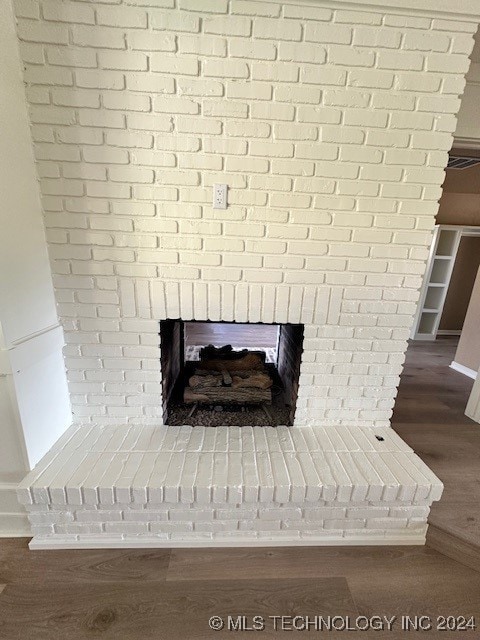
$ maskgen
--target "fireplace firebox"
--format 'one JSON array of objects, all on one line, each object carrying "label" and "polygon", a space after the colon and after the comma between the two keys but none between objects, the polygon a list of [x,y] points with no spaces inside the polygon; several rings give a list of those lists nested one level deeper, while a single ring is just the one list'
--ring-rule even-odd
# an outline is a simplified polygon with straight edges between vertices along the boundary
[{"label": "fireplace firebox", "polygon": [[292,425],[294,420],[301,361],[304,329],[302,324],[281,324],[185,321],[178,319],[169,319],[160,322],[162,389],[164,424],[172,425],[213,426],[267,426]]}]

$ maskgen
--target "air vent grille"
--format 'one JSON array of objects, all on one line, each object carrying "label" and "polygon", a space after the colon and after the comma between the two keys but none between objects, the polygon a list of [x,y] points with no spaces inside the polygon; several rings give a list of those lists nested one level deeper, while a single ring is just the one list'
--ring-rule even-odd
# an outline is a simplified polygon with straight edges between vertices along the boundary
[{"label": "air vent grille", "polygon": [[458,156],[454,156],[450,155],[448,163],[447,168],[456,169],[464,169],[472,167],[476,165],[480,164],[480,158],[466,157]]}]

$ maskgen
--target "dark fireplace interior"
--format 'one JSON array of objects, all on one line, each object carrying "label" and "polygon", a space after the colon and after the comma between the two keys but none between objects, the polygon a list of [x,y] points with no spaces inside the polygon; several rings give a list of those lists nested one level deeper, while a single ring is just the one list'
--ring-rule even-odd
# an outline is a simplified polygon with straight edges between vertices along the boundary
[{"label": "dark fireplace interior", "polygon": [[275,324],[183,321],[178,319],[160,321],[162,385],[164,424],[173,425],[214,426],[224,425],[275,426],[293,424],[297,397],[303,340],[304,326],[297,324]]}]

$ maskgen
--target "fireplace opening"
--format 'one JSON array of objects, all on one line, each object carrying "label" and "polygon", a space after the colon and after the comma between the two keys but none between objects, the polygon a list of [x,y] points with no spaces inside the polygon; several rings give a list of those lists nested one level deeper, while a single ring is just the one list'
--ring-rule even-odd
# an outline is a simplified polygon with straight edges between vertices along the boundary
[{"label": "fireplace opening", "polygon": [[164,423],[170,425],[215,426],[225,425],[246,426],[273,426],[293,424],[297,399],[304,329],[301,324],[279,324],[185,321],[178,319],[160,321],[162,388]]}]

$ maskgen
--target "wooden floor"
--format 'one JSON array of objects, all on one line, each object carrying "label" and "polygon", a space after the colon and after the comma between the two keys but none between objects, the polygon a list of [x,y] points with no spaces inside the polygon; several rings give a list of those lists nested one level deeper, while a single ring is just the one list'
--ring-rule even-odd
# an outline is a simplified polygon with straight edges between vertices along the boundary
[{"label": "wooden floor", "polygon": [[[2,541],[0,545],[1,579],[7,585],[0,596],[0,638],[7,640],[82,640],[92,638],[123,640],[190,639],[252,637],[252,632],[209,631],[208,624],[210,616],[286,616],[403,616],[476,616],[480,622],[480,573],[465,567],[427,547],[350,547],[189,550],[46,551],[28,552],[25,539]],[[352,638],[356,634],[305,632],[299,636],[273,630],[271,620],[267,620],[267,629],[256,637],[319,637]],[[392,638],[417,637],[416,633],[401,633],[399,620],[391,632],[362,632],[361,638]],[[479,638],[473,633],[429,632],[427,638]]]},{"label": "wooden floor", "polygon": [[[431,616],[434,628],[437,616],[475,616],[480,625],[480,573],[426,547],[352,547],[180,550],[28,551],[26,539],[0,540],[0,586],[0,638],[7,640],[185,640],[244,637],[275,638],[391,638],[419,638],[420,632],[401,632],[401,616]],[[462,415],[472,382],[447,368],[455,343],[447,340],[432,344],[418,343],[410,348],[394,417],[395,428],[445,481],[447,491],[431,517],[445,523],[461,520],[472,538],[478,534],[479,477],[480,427]],[[368,631],[362,632],[274,631],[271,616],[351,616],[398,616],[391,631]],[[222,617],[244,615],[249,623],[254,615],[266,617],[266,629],[260,633],[208,629],[208,619],[215,614]],[[479,638],[479,631],[431,631],[421,636],[428,638]]]},{"label": "wooden floor", "polygon": [[441,424],[467,425],[472,427],[476,424],[463,414],[473,385],[473,380],[449,367],[454,357],[458,341],[458,337],[439,337],[435,342],[411,341],[406,354],[406,359],[394,411],[393,423],[400,425],[409,424],[424,425],[423,430],[434,423]]},{"label": "wooden floor", "polygon": [[444,483],[445,489],[441,501],[433,505],[429,521],[436,526],[480,548],[480,425],[465,417],[464,412],[473,383],[471,379],[449,368],[455,352],[457,338],[440,338],[433,342],[418,342],[410,344],[393,417],[393,426],[399,434],[433,470]]}]

